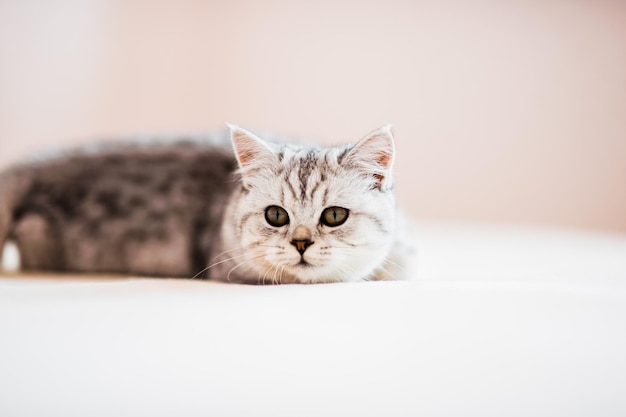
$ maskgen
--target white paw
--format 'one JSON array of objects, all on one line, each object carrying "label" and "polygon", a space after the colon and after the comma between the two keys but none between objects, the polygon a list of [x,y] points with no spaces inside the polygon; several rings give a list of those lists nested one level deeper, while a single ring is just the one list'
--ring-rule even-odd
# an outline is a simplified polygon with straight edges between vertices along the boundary
[{"label": "white paw", "polygon": [[5,271],[10,271],[14,272],[20,270],[21,262],[19,250],[15,242],[11,241],[7,241],[2,250],[2,255],[0,258],[2,260],[1,269]]}]

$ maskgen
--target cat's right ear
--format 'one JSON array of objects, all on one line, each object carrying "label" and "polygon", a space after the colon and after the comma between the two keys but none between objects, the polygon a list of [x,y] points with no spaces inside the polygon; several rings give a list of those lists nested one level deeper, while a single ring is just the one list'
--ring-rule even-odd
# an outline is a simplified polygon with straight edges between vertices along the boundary
[{"label": "cat's right ear", "polygon": [[227,124],[230,130],[230,135],[236,158],[240,168],[243,173],[258,168],[271,166],[277,162],[277,157],[273,150],[264,142],[252,133],[235,125]]}]

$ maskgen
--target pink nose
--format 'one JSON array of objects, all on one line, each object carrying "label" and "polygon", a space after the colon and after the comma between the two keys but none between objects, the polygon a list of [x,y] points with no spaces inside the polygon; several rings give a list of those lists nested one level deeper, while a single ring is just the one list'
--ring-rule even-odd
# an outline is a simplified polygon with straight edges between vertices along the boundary
[{"label": "pink nose", "polygon": [[313,244],[314,242],[311,241],[307,239],[295,239],[290,242],[296,249],[301,255],[303,255],[307,248]]}]

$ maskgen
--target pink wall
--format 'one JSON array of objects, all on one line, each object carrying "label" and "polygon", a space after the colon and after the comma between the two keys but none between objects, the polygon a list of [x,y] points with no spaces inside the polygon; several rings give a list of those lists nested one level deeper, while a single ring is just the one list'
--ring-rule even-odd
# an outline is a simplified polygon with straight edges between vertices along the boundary
[{"label": "pink wall", "polygon": [[404,205],[416,218],[557,225],[626,231],[626,2],[605,0],[573,1],[343,1],[151,1],[58,1],[53,5],[35,1],[0,1],[0,166],[37,150],[137,132],[192,131],[220,128],[226,120],[249,128],[299,134],[331,142],[355,140],[381,124],[394,123],[397,140],[397,190]]}]

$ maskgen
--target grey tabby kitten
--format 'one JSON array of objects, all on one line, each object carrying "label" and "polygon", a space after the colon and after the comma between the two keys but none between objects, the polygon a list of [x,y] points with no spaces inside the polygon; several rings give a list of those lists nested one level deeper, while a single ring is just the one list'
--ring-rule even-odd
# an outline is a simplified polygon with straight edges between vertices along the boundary
[{"label": "grey tabby kitten", "polygon": [[230,140],[135,143],[84,150],[15,167],[0,175],[0,248],[8,238],[17,242],[23,269],[132,274],[171,277],[200,277],[224,281],[247,283],[309,283],[393,279],[402,279],[407,274],[412,252],[403,221],[397,214],[392,190],[393,138],[388,126],[372,132],[355,145],[332,147],[308,146],[265,142],[253,134],[236,126],[230,126]]}]

